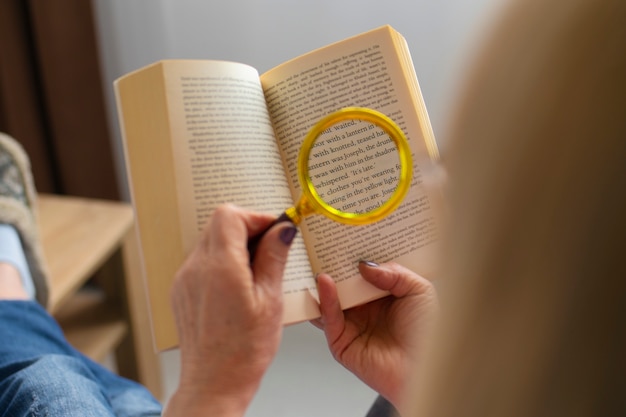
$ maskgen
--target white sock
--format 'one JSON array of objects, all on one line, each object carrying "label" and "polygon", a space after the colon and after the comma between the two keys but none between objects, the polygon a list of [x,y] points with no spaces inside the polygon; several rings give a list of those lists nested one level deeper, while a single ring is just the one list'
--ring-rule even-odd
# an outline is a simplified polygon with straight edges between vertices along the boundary
[{"label": "white sock", "polygon": [[35,295],[35,289],[28,265],[27,261],[25,257],[20,238],[18,233],[13,226],[6,224],[0,224],[0,262],[4,262],[12,265],[18,270],[25,290],[31,299],[34,299]]}]

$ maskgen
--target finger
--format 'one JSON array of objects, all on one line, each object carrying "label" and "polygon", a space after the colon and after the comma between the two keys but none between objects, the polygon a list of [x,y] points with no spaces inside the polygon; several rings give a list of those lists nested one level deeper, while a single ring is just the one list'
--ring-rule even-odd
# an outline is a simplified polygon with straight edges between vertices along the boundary
[{"label": "finger", "polygon": [[271,286],[272,288],[280,290],[285,267],[287,260],[290,246],[297,233],[297,228],[292,222],[281,222],[271,228],[261,240],[255,256],[255,261],[253,266],[255,279],[256,283],[262,285],[266,284]]},{"label": "finger", "polygon": [[317,284],[320,303],[320,310],[321,314],[320,323],[328,341],[331,345],[339,339],[345,328],[345,318],[339,300],[336,285],[332,277],[326,274],[319,274],[317,277]]},{"label": "finger", "polygon": [[317,328],[321,330],[325,329],[324,328],[324,326],[320,318],[315,319],[309,320],[310,323]]},{"label": "finger", "polygon": [[[216,243],[224,243],[223,239],[231,241],[235,237],[239,237],[239,234],[245,233],[246,242],[249,237],[256,235],[268,227],[275,218],[271,215],[249,211],[231,204],[224,204],[217,207],[213,213],[210,221],[207,226],[208,234],[213,235],[212,231],[230,229],[230,234],[226,235],[220,233],[216,236],[222,239]],[[235,241],[240,241],[240,238]]]},{"label": "finger", "polygon": [[264,227],[272,221],[272,216],[251,212],[231,204],[225,204],[218,207],[213,213],[210,221],[203,232],[200,242],[196,247],[191,257],[191,265],[197,269],[212,270],[212,276],[228,276],[230,279],[214,280],[212,285],[222,289],[219,291],[242,295],[250,293],[244,289],[252,288],[254,278],[249,266],[249,258],[247,248],[247,242],[250,234],[255,233]]},{"label": "finger", "polygon": [[256,236],[265,231],[277,220],[276,216],[268,214],[259,213],[242,210],[246,216],[245,219],[249,238]]},{"label": "finger", "polygon": [[378,288],[389,292],[396,297],[403,297],[407,295],[411,295],[422,294],[433,290],[432,284],[426,279],[405,267],[395,263],[388,263],[379,265],[371,262],[361,261],[359,264],[359,269],[364,279]]}]

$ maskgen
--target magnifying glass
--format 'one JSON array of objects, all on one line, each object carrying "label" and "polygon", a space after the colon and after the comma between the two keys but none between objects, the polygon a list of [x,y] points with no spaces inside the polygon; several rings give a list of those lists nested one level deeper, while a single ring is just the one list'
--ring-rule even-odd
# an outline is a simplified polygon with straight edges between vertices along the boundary
[{"label": "magnifying glass", "polygon": [[[315,213],[323,215],[335,221],[351,225],[364,225],[376,222],[392,213],[401,203],[410,188],[413,166],[408,139],[394,121],[384,114],[369,108],[349,107],[337,111],[321,119],[309,132],[302,143],[298,159],[298,178],[301,189],[301,196],[293,207],[287,209],[273,224],[284,221],[290,221],[297,225],[307,216]],[[251,260],[263,233],[250,240],[248,244]]]}]

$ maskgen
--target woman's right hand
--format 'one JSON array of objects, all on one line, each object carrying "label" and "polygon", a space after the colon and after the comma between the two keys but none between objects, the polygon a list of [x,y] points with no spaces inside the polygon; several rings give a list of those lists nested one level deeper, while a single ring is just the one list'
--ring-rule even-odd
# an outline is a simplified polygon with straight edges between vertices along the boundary
[{"label": "woman's right hand", "polygon": [[247,211],[229,204],[217,209],[201,235],[198,243],[179,270],[172,288],[171,297],[180,342],[181,356],[181,375],[179,385],[163,415],[172,416],[205,415],[242,416],[257,390],[263,375],[278,350],[282,332],[282,279],[290,245],[297,230],[291,222],[284,222],[274,225],[260,240],[254,264],[250,266],[250,258],[247,248],[248,240],[267,228],[274,219],[270,216]]}]

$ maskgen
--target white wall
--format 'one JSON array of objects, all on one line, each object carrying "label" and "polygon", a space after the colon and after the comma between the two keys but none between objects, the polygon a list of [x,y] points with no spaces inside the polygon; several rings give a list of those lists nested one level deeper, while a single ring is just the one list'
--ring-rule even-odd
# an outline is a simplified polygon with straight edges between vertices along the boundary
[{"label": "white wall", "polygon": [[123,74],[158,60],[168,58],[199,58],[231,60],[250,64],[262,72],[296,56],[327,44],[385,24],[390,24],[405,36],[411,50],[417,74],[437,139],[443,136],[451,98],[457,89],[457,82],[465,67],[464,62],[484,24],[505,0],[235,0],[94,0],[99,29],[105,85],[111,120],[111,129],[116,139],[114,144],[123,194],[128,198],[119,140],[119,132],[112,90],[112,81]]}]

